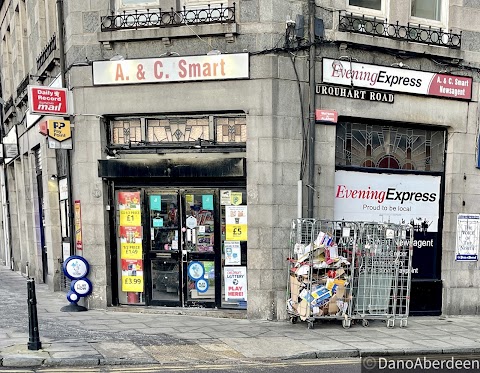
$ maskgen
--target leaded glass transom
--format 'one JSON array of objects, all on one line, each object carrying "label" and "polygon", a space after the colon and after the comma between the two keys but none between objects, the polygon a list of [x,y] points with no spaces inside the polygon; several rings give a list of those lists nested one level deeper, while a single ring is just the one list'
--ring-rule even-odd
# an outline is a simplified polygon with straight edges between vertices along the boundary
[{"label": "leaded glass transom", "polygon": [[402,127],[396,127],[350,122],[343,122],[337,126],[336,149],[336,166],[351,166],[372,168],[414,170],[421,171],[444,171],[445,131]]},{"label": "leaded glass transom", "polygon": [[135,119],[131,120],[117,120],[112,122],[111,129],[112,139],[112,143],[116,145],[122,145],[134,143],[141,141],[141,123],[140,119]]}]

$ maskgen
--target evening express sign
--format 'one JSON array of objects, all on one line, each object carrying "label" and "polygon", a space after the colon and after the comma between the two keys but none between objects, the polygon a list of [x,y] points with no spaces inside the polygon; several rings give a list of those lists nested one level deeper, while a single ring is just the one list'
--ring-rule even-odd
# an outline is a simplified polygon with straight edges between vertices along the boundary
[{"label": "evening express sign", "polygon": [[249,78],[249,58],[248,53],[242,53],[240,54],[214,55],[191,56],[185,57],[172,57],[114,61],[99,61],[93,63],[93,77],[94,85],[105,85],[151,83],[174,82],[206,80],[214,80],[237,79]]},{"label": "evening express sign", "polygon": [[413,218],[417,225],[419,217],[422,222],[427,220],[429,232],[437,232],[438,226],[440,190],[440,176],[413,175],[375,174],[340,170],[335,172],[335,195],[334,210],[335,220],[388,222],[395,223],[409,223]]},{"label": "evening express sign", "polygon": [[336,60],[325,58],[323,60],[323,82],[327,83],[390,91],[432,96],[444,97],[469,100],[472,96],[472,78],[467,77],[405,69],[358,63],[342,60]]}]

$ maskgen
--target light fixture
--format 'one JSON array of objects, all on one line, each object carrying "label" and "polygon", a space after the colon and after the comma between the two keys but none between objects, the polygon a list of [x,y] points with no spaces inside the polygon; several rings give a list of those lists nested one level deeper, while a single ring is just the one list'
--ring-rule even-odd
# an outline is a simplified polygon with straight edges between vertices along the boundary
[{"label": "light fixture", "polygon": [[115,55],[109,59],[111,60],[109,61],[120,61],[125,60],[125,57],[121,55],[117,54]]},{"label": "light fixture", "polygon": [[209,55],[220,55],[221,53],[221,51],[215,49],[210,51],[206,54]]},{"label": "light fixture", "polygon": [[195,146],[194,144],[194,148],[199,149],[201,149],[202,145],[202,139],[200,138],[199,137],[196,141]]},{"label": "light fixture", "polygon": [[50,177],[51,180],[57,180],[58,178],[56,174],[52,174]]}]

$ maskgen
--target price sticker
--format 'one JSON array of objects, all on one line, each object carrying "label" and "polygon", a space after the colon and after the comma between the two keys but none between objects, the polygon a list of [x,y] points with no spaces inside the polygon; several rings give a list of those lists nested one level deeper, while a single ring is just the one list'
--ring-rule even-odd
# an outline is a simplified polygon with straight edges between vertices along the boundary
[{"label": "price sticker", "polygon": [[139,244],[126,244],[122,243],[121,246],[121,259],[142,259],[142,255],[143,253],[142,248],[142,244],[138,243]]},{"label": "price sticker", "polygon": [[231,241],[246,241],[247,239],[247,225],[245,224],[233,224],[229,225],[226,225],[226,240]]},{"label": "price sticker", "polygon": [[122,291],[127,292],[143,292],[144,286],[143,282],[143,277],[139,276],[122,276]]}]

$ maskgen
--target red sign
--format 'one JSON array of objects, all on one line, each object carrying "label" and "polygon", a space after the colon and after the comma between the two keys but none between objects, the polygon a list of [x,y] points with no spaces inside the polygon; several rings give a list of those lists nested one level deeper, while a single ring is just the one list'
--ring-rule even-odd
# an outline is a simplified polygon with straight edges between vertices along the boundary
[{"label": "red sign", "polygon": [[337,123],[338,119],[338,113],[334,110],[326,110],[316,109],[315,113],[316,119],[316,121],[327,122],[333,123]]},{"label": "red sign", "polygon": [[40,86],[29,86],[29,103],[30,113],[37,114],[68,115],[69,113],[67,99],[68,95],[67,94],[68,90],[65,88],[55,88]]}]

